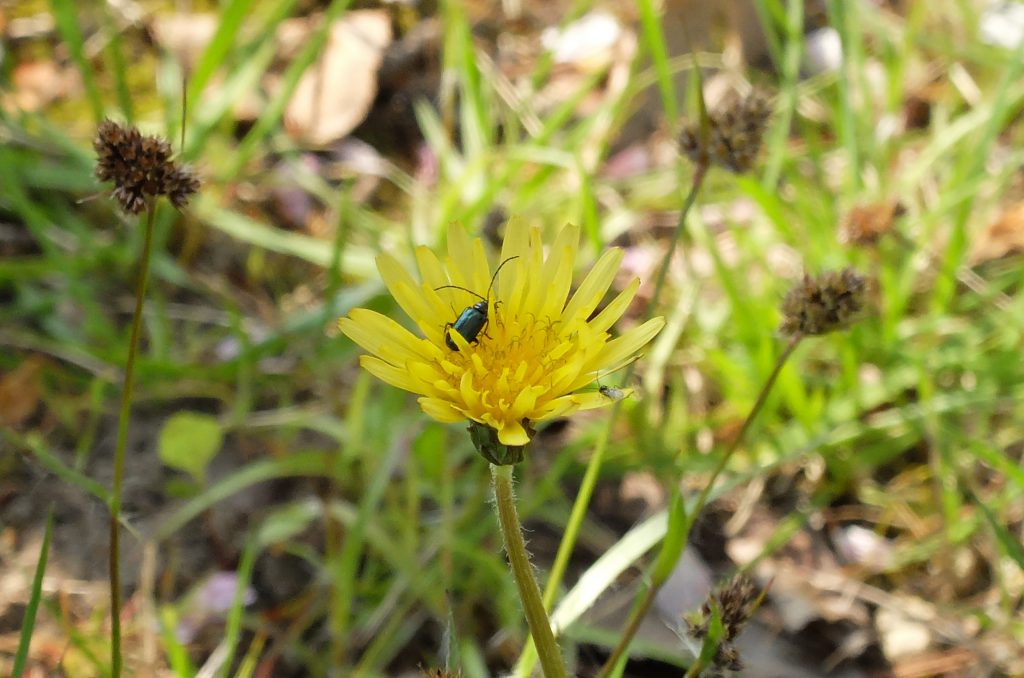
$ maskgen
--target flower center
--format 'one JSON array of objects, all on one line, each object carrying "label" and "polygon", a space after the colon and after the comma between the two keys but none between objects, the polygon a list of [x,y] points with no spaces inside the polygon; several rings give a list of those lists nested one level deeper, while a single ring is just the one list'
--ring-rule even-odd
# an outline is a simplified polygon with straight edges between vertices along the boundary
[{"label": "flower center", "polygon": [[499,419],[524,414],[560,392],[560,386],[576,378],[583,364],[579,347],[582,334],[587,333],[586,324],[580,323],[568,329],[559,318],[534,317],[532,313],[509,314],[500,303],[497,309],[492,308],[488,322],[477,336],[477,342],[460,351],[445,350],[445,357],[438,363],[454,395],[458,394],[469,412],[486,419],[485,413]]}]

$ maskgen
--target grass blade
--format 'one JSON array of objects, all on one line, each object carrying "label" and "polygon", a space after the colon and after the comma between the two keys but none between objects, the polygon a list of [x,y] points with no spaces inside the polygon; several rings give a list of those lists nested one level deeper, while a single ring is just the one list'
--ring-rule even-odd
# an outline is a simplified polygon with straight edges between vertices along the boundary
[{"label": "grass blade", "polygon": [[231,607],[226,622],[224,645],[227,651],[225,659],[221,666],[221,671],[219,675],[226,675],[232,664],[235,650],[241,636],[242,626],[242,617],[245,605],[245,593],[251,580],[257,556],[265,544],[261,544],[258,533],[248,541],[238,568],[236,589]]},{"label": "grass blade", "polygon": [[232,42],[238,34],[243,20],[249,15],[253,4],[253,0],[231,0],[222,9],[218,17],[218,25],[216,31],[192,72],[188,88],[188,100],[198,102],[203,91],[213,74],[224,62],[231,49]]},{"label": "grass blade", "polygon": [[32,588],[21,629],[21,634],[14,662],[12,677],[18,678],[24,674],[33,630],[41,598],[42,584],[47,562],[53,527],[53,509],[51,508],[48,514],[43,541],[33,581]]},{"label": "grass blade", "polygon": [[299,54],[289,65],[282,79],[281,88],[277,94],[268,104],[264,112],[238,147],[234,161],[228,170],[228,176],[238,176],[243,168],[263,141],[280,121],[286,107],[305,72],[322,53],[333,25],[349,6],[351,0],[334,0],[329,6],[322,19],[322,23],[310,37]]},{"label": "grass blade", "polygon": [[650,53],[657,76],[658,85],[666,115],[672,130],[678,123],[678,106],[672,78],[672,72],[669,62],[668,52],[661,27],[661,22],[656,9],[652,0],[642,0],[639,4],[642,31],[641,38],[642,44]]},{"label": "grass blade", "polygon": [[105,109],[99,88],[97,84],[94,71],[85,54],[84,40],[75,11],[76,6],[72,0],[51,0],[51,6],[58,33],[69,49],[71,56],[81,75],[93,116],[97,125],[105,118]]},{"label": "grass blade", "polygon": [[1009,557],[1013,559],[1020,568],[1024,570],[1024,548],[1017,537],[1010,532],[998,519],[992,511],[985,504],[981,499],[976,497],[975,502],[991,528],[1003,550]]},{"label": "grass blade", "polygon": [[126,122],[131,123],[134,119],[134,107],[128,79],[129,68],[125,59],[122,35],[111,15],[107,3],[102,3],[102,15],[103,25],[107,35],[106,55],[108,62],[108,69],[112,76],[119,106]]}]

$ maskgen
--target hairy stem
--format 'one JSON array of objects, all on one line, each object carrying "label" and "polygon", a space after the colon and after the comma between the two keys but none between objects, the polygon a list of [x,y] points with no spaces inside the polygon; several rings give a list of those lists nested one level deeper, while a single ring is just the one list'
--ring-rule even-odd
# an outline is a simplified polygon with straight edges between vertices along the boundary
[{"label": "hairy stem", "polygon": [[517,586],[532,637],[538,653],[543,672],[546,678],[566,678],[567,673],[546,612],[525,544],[515,504],[513,489],[513,465],[491,465],[491,471],[495,502],[506,551],[515,582]]},{"label": "hairy stem", "polygon": [[129,345],[120,404],[116,445],[115,449],[112,490],[110,504],[109,574],[111,609],[111,674],[113,678],[119,678],[122,672],[121,635],[120,613],[122,605],[120,579],[120,512],[128,427],[133,391],[135,366],[141,329],[142,317],[152,247],[155,213],[155,202],[150,201],[146,212],[143,251],[141,255]]},{"label": "hairy stem", "polygon": [[[614,425],[621,408],[621,400],[613,405],[605,426],[589,460],[567,524],[547,581],[543,600],[546,610],[551,609],[563,579],[587,509],[593,494]],[[695,170],[689,191],[680,212],[675,231],[658,273],[648,310],[647,317],[652,317],[659,303],[672,259],[684,232],[688,215],[694,204],[708,170],[708,165],[698,164]],[[513,674],[518,678],[526,677],[532,668],[534,647],[526,646]],[[628,366],[624,374],[623,381],[628,382],[635,368],[635,363]]]}]

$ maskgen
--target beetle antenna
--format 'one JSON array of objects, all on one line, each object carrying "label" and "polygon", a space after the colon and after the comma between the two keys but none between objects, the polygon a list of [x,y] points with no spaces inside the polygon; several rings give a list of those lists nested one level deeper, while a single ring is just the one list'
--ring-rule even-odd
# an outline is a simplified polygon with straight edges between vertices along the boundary
[{"label": "beetle antenna", "polygon": [[520,257],[517,255],[508,258],[501,262],[496,270],[492,276],[487,292],[487,296],[485,300],[489,300],[490,293],[493,288],[493,285],[499,272],[506,264],[515,259],[517,259]]},{"label": "beetle antenna", "polygon": [[489,301],[489,297],[490,293],[493,288],[493,284],[498,273],[504,265],[513,260],[519,258],[518,255],[504,260],[495,271],[491,279],[487,292],[487,296],[480,295],[477,293],[464,287],[456,285],[445,285],[435,288],[434,291],[438,291],[442,289],[458,289],[471,294],[484,301]]},{"label": "beetle antenna", "polygon": [[614,368],[603,373],[595,374],[594,380],[600,385],[600,378],[608,376],[625,368],[643,357],[642,354],[634,356],[626,362]]},{"label": "beetle antenna", "polygon": [[462,290],[475,296],[485,301],[488,301],[485,297],[464,287],[456,285],[445,285],[433,289],[436,291],[443,289],[449,289],[449,288]]}]

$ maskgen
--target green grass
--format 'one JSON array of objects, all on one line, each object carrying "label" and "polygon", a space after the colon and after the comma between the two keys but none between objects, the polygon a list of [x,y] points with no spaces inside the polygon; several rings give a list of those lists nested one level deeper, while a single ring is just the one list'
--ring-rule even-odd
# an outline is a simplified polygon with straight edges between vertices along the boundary
[{"label": "green grass", "polygon": [[[512,667],[527,637],[489,503],[488,474],[461,427],[429,423],[412,398],[358,371],[355,345],[333,332],[333,320],[355,306],[371,307],[406,322],[379,280],[372,259],[385,248],[412,265],[415,245],[441,246],[450,221],[478,233],[493,207],[552,233],[566,221],[580,224],[585,234],[577,280],[612,241],[662,253],[672,224],[693,171],[685,160],[622,179],[599,172],[647,86],[665,131],[681,127],[663,111],[696,110],[692,92],[673,91],[672,75],[692,69],[693,57],[667,54],[653,3],[641,3],[630,83],[581,115],[580,104],[606,84],[602,73],[583,78],[562,99],[545,104],[537,92],[555,76],[543,58],[513,98],[473,37],[472,21],[459,3],[443,3],[440,108],[416,101],[415,120],[438,164],[437,185],[422,186],[409,163],[389,158],[376,202],[359,199],[354,181],[302,170],[301,153],[281,128],[287,96],[316,57],[326,33],[314,30],[301,53],[281,71],[270,35],[301,3],[221,2],[219,30],[189,73],[185,159],[197,163],[207,184],[182,216],[161,207],[137,376],[136,412],[159,419],[189,409],[216,415],[227,433],[224,467],[142,533],[128,514],[125,539],[146,539],[167,550],[255,487],[277,487],[279,493],[227,536],[244,581],[286,553],[315,573],[297,599],[278,603],[275,616],[234,606],[218,636],[246,675],[265,658],[288,658],[315,676],[341,665],[362,676],[444,664],[442,636],[450,621],[465,678]],[[855,3],[829,2],[828,15],[850,57],[838,72],[801,78],[801,2],[759,2],[778,74],[743,74],[776,94],[777,109],[756,172],[741,178],[713,169],[690,216],[660,309],[670,323],[635,370],[641,398],[624,404],[597,478],[612,488],[627,472],[651,471],[669,492],[709,473],[728,436],[748,413],[785,343],[777,334],[780,298],[801,273],[852,265],[878,279],[873,312],[848,332],[801,343],[713,497],[760,479],[785,478],[801,491],[800,509],[781,518],[765,559],[794,532],[839,507],[858,507],[896,544],[898,569],[888,582],[895,592],[926,580],[922,572],[954,551],[985,559],[998,602],[931,598],[950,617],[981,620],[988,635],[1024,644],[1024,629],[1012,617],[1020,601],[1020,422],[1024,420],[1022,257],[979,269],[992,288],[1016,295],[1004,311],[933,268],[932,255],[950,272],[964,266],[976,235],[1018,194],[1022,57],[978,42],[968,30],[978,22],[969,3],[950,3],[898,17]],[[38,112],[4,109],[0,116],[0,218],[32,244],[0,259],[0,373],[8,373],[32,353],[45,355],[39,415],[0,435],[0,466],[19,488],[34,476],[104,502],[109,493],[105,467],[127,349],[131,292],[142,233],[105,199],[78,202],[103,189],[92,180],[91,135],[103,115],[131,119],[178,142],[182,66],[160,53],[146,79],[119,67],[140,49],[137,33],[118,31],[115,18],[55,0],[50,5],[64,53],[83,80],[80,98]],[[573,589],[578,572],[560,586],[554,614],[568,629],[563,645],[618,640],[579,620],[597,593],[619,585],[620,574],[655,563],[668,522],[663,512],[619,535],[589,512],[580,526],[580,555],[590,590]],[[564,532],[578,483],[609,415],[575,417],[568,436],[544,444],[517,470],[519,510],[542,544]],[[898,226],[916,249],[885,239],[874,252],[838,245],[836,227],[851,205],[892,197],[909,210]],[[283,229],[263,199],[279,181],[269,158],[288,166],[322,206],[327,235]],[[28,617],[104,665],[104,625],[55,610],[53,592],[34,588]],[[971,77],[979,96],[944,76],[932,87],[931,125],[890,136],[881,133],[926,83],[925,69]],[[161,662],[184,676],[204,663],[163,629],[154,632]],[[170,587],[155,592],[165,619],[178,618],[176,591],[202,573],[168,559]],[[246,95],[263,96],[260,117],[242,135],[234,128],[233,104]],[[282,74],[281,90],[266,96],[258,80],[271,67]],[[153,444],[141,452],[155,465],[156,425],[132,423]],[[88,50],[93,30],[111,38],[101,51]],[[536,556],[543,587],[553,550]],[[686,662],[676,647],[644,650]],[[50,566],[66,557],[55,542],[49,549]],[[694,55],[706,67],[722,63],[715,54]],[[326,13],[341,16],[349,3],[332,2]]]}]

